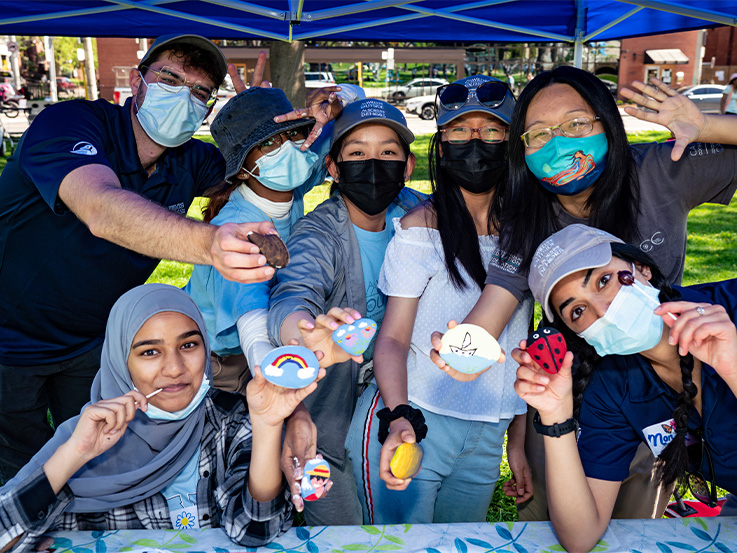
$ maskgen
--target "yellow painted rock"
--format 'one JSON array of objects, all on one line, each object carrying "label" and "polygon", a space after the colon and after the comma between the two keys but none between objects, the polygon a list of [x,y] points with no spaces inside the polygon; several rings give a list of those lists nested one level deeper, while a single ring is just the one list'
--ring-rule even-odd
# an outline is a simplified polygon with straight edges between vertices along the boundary
[{"label": "yellow painted rock", "polygon": [[396,450],[390,462],[390,468],[393,475],[400,479],[404,479],[413,477],[419,472],[423,457],[423,449],[418,443],[402,443]]}]

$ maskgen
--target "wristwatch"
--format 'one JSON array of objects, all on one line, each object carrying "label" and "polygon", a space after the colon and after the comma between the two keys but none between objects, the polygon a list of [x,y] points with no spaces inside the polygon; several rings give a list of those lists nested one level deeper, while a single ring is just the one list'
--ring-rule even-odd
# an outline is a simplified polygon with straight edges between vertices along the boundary
[{"label": "wristwatch", "polygon": [[547,436],[555,437],[557,438],[569,433],[577,431],[579,427],[578,423],[575,418],[570,418],[562,423],[557,423],[549,426],[542,424],[539,412],[533,416],[533,425],[537,433]]}]

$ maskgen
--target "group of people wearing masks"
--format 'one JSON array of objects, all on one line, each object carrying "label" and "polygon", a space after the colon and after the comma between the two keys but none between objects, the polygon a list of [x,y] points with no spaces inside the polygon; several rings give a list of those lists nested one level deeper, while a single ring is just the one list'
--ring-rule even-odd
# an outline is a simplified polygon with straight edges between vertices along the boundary
[{"label": "group of people wearing masks", "polygon": [[[567,66],[536,75],[516,101],[505,83],[482,74],[465,78],[439,89],[437,125],[428,153],[432,193],[428,198],[406,186],[415,165],[412,134],[400,110],[351,86],[329,87],[310,98],[308,108],[294,110],[279,89],[252,86],[231,99],[214,120],[211,131],[225,160],[225,178],[209,190],[205,220],[214,224],[271,222],[288,247],[290,262],[261,283],[236,284],[208,265],[196,265],[185,291],[153,283],[131,289],[112,308],[89,406],[58,428],[54,437],[0,492],[0,546],[31,547],[47,530],[177,526],[184,512],[172,498],[191,497],[197,528],[220,526],[238,543],[261,546],[289,528],[295,507],[311,525],[485,521],[505,445],[513,477],[504,490],[518,502],[523,520],[551,520],[562,544],[573,552],[592,548],[612,517],[655,517],[666,507],[660,499],[685,472],[711,483],[705,501],[714,501],[713,484],[737,493],[731,458],[736,427],[728,421],[737,382],[737,285],[732,281],[681,288],[689,209],[706,202],[728,204],[737,187],[735,126],[728,117],[704,116],[691,102],[658,81],[623,93],[649,111],[627,108],[633,114],[669,127],[676,141],[630,146],[617,108],[607,88],[591,74]],[[496,337],[506,354],[488,370],[472,377],[452,369],[438,355],[441,332],[459,320],[480,325]],[[286,390],[264,380],[258,365],[274,346],[302,344],[317,353],[321,369],[317,382],[301,390]],[[562,331],[570,349],[558,374],[544,373],[525,349],[535,300],[543,307],[544,324]],[[334,329],[368,316],[381,327],[365,354],[352,357],[331,339]],[[330,463],[332,486],[322,499],[304,504],[299,494],[300,467],[319,454]],[[397,479],[389,463],[398,446],[420,441],[425,451],[421,470],[412,478]],[[330,198],[304,216],[304,195],[331,176]],[[647,436],[657,430],[668,447],[655,449]]]}]

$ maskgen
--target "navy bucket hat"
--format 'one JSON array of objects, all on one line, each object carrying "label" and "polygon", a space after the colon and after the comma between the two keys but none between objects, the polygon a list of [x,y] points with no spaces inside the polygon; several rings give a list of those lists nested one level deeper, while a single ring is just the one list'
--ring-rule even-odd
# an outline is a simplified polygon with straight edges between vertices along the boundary
[{"label": "navy bucket hat", "polygon": [[278,115],[282,115],[294,109],[281,89],[273,88],[252,87],[231,98],[219,112],[211,126],[211,132],[226,162],[226,179],[228,183],[239,172],[249,152],[259,143],[272,136],[292,129],[309,126],[314,123],[314,119],[304,119],[292,120],[275,123],[273,118]]}]

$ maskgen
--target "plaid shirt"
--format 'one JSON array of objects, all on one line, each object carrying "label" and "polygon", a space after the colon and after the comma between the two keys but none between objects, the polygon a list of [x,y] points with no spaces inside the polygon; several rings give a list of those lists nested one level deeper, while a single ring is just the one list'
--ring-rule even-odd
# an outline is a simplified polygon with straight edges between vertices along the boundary
[{"label": "plaid shirt", "polygon": [[[287,487],[271,501],[259,502],[252,498],[247,487],[251,450],[251,425],[244,402],[240,396],[212,389],[205,401],[205,417],[199,464],[199,479],[196,492],[200,528],[222,528],[233,541],[246,546],[257,546],[267,544],[291,526],[291,503]],[[167,500],[159,493],[133,504],[97,513],[64,513],[74,497],[71,490],[67,485],[55,496],[42,467],[34,473],[11,489],[3,489],[0,495],[0,550],[16,537],[24,534],[13,550],[31,550],[41,535],[52,530],[72,531],[126,529],[172,529]]]}]

